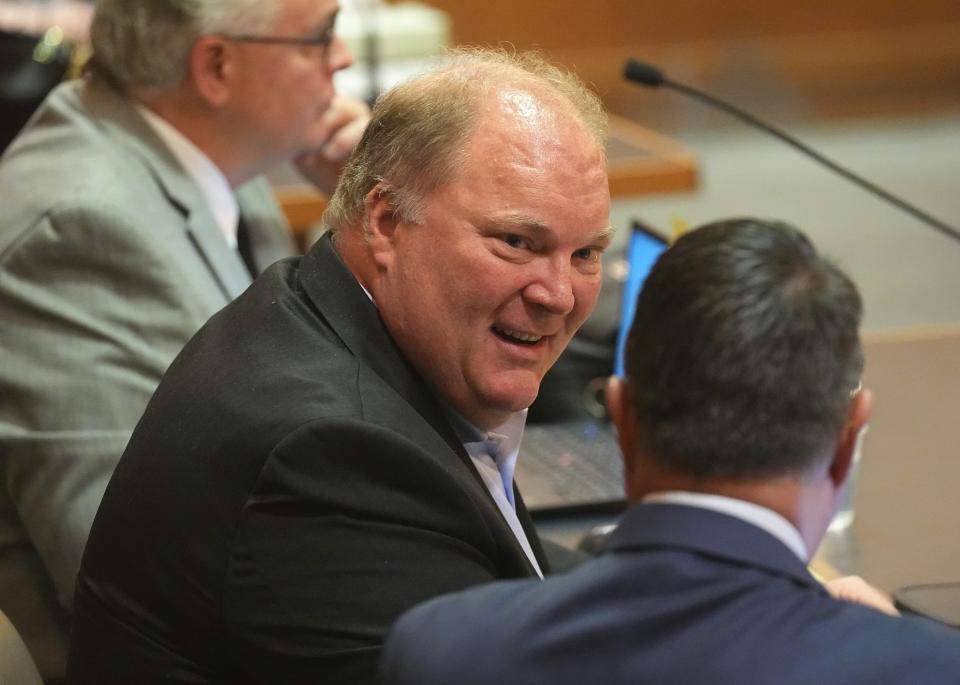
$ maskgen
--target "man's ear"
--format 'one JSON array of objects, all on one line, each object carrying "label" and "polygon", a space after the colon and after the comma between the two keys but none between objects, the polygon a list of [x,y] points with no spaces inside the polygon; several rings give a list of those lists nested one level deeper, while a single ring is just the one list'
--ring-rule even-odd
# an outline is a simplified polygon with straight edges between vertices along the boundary
[{"label": "man's ear", "polygon": [[230,82],[234,67],[232,47],[224,38],[213,35],[203,35],[195,42],[191,50],[188,65],[188,78],[202,99],[213,107],[219,107],[228,101],[230,94]]},{"label": "man's ear", "polygon": [[364,202],[363,227],[366,240],[375,263],[382,269],[387,268],[392,265],[396,254],[396,233],[399,222],[396,217],[392,192],[386,184],[379,183],[367,193]]},{"label": "man's ear", "polygon": [[835,450],[834,456],[829,468],[829,475],[834,487],[840,488],[849,476],[860,441],[867,427],[872,411],[872,392],[868,389],[862,388],[852,398],[848,412],[848,417]]},{"label": "man's ear", "polygon": [[634,469],[634,453],[637,430],[636,421],[628,381],[616,375],[608,377],[605,390],[605,399],[610,417],[617,430],[619,443],[624,463],[624,471],[626,484],[629,489]]}]

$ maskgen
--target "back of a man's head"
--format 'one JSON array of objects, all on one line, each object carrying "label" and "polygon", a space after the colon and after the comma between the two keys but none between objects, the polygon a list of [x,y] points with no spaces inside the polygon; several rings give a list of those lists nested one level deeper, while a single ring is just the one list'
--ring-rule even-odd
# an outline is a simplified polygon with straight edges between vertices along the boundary
[{"label": "back of a man's head", "polygon": [[580,122],[602,150],[606,144],[607,120],[600,99],[577,76],[550,63],[536,53],[512,53],[505,50],[460,48],[447,53],[436,69],[396,86],[382,96],[373,108],[371,122],[345,168],[324,217],[326,227],[334,231],[358,224],[363,214],[366,194],[378,184],[389,188],[397,214],[403,220],[420,223],[426,196],[469,166],[464,154],[469,137],[479,124],[486,103],[497,102],[496,96],[513,87],[517,92],[517,107],[524,107],[524,97],[530,94]]},{"label": "back of a man's head", "polygon": [[265,27],[270,27],[277,16],[281,0],[98,0],[90,32],[93,55],[90,68],[96,73],[103,74],[125,89],[150,89],[161,90],[178,85],[186,74],[190,51],[195,41],[202,35],[217,33],[263,32]]},{"label": "back of a man's head", "polygon": [[788,225],[751,219],[736,219],[710,224],[684,235],[659,259],[642,289],[628,346],[626,371],[639,424],[644,427],[653,456],[671,470],[699,479],[755,480],[804,472],[832,448],[847,418],[851,395],[858,385],[864,362],[858,332],[862,309],[859,294],[850,279],[816,251],[805,235]]}]

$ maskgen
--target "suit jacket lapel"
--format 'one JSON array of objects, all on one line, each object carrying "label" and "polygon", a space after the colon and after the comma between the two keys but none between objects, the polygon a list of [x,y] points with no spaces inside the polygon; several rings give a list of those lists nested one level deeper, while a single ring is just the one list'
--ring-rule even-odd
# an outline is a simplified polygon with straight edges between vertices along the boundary
[{"label": "suit jacket lapel", "polygon": [[455,452],[469,463],[469,458],[445,416],[438,400],[406,360],[383,325],[375,307],[336,252],[329,235],[323,237],[306,255],[301,266],[300,276],[307,294],[348,349],[365,363],[414,407],[437,431]]},{"label": "suit jacket lapel", "polygon": [[789,577],[804,585],[826,592],[801,561],[786,545],[769,533],[745,521],[729,515],[701,508],[671,503],[636,504],[629,510],[610,538],[606,550],[612,553],[627,553],[648,548],[672,548],[683,549],[698,554],[756,567],[762,567],[774,574]]},{"label": "suit jacket lapel", "polygon": [[171,204],[181,212],[190,238],[228,300],[234,299],[250,284],[251,278],[238,254],[226,242],[215,222],[199,190],[169,150],[143,118],[131,100],[101,80],[91,79],[85,82],[81,97],[107,135],[136,156],[149,171]]},{"label": "suit jacket lapel", "polygon": [[297,250],[285,219],[281,214],[274,198],[273,192],[266,179],[259,177],[236,189],[236,196],[241,216],[248,230],[253,254],[260,273],[274,262],[295,254]]},{"label": "suit jacket lapel", "polygon": [[[446,444],[458,457],[469,476],[472,486],[480,489],[485,499],[496,512],[496,520],[500,522],[503,535],[513,542],[517,554],[532,576],[536,573],[502,515],[449,422],[438,399],[404,357],[383,325],[375,307],[336,252],[328,234],[311,249],[301,262],[300,278],[307,295],[347,348],[356,356],[361,359],[415,409],[441,437]],[[535,530],[521,498],[517,497],[516,511],[536,557],[542,568],[546,569],[546,559]]]},{"label": "suit jacket lapel", "polygon": [[516,513],[519,521],[526,535],[531,548],[543,574],[545,575],[551,572],[550,566],[534,523],[526,507],[521,494],[515,482],[513,488],[515,507]]}]

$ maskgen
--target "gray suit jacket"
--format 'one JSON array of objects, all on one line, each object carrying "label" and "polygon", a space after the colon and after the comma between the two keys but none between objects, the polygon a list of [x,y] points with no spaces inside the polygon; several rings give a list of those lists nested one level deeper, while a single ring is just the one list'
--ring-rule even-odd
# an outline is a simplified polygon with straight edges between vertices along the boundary
[{"label": "gray suit jacket", "polygon": [[[250,276],[237,252],[227,245],[196,186],[126,97],[98,81],[75,81],[57,88],[0,161],[0,426],[0,604],[36,651],[48,648],[23,621],[41,607],[53,610],[57,601],[42,595],[54,588],[60,604],[69,609],[80,559],[101,495],[132,430],[165,369],[183,345],[209,317],[250,285]],[[236,191],[242,215],[249,229],[257,264],[261,268],[295,250],[287,228],[265,180],[259,179]]]}]

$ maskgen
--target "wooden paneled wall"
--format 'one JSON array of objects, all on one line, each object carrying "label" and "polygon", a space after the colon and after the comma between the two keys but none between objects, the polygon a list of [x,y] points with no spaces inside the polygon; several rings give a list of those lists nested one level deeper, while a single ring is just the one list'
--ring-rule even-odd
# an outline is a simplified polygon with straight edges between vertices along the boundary
[{"label": "wooden paneled wall", "polygon": [[739,98],[748,97],[765,109],[791,109],[802,114],[836,114],[939,107],[960,107],[960,0],[791,0],[781,3],[758,0],[603,0],[592,2],[563,0],[425,0],[452,15],[455,43],[510,44],[520,49],[537,48],[574,69],[595,86],[611,109],[628,114],[649,108],[652,97],[620,81],[621,64],[629,55],[656,61],[676,78]]}]

